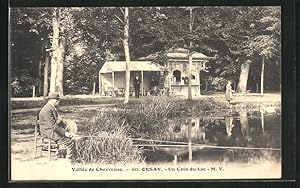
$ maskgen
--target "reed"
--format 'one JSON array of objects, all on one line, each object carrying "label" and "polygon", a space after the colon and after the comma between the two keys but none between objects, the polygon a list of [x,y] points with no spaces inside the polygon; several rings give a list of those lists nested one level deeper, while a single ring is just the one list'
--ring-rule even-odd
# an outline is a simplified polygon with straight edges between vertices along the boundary
[{"label": "reed", "polygon": [[108,133],[105,137],[103,134],[93,135],[97,137],[91,137],[90,139],[78,144],[78,150],[77,148],[78,153],[77,157],[76,162],[85,164],[89,163],[98,164],[128,164],[135,163],[144,161],[141,154],[143,152],[137,147],[133,146],[133,142],[132,139],[127,137],[124,133],[122,129],[118,129],[112,133]]},{"label": "reed", "polygon": [[166,130],[168,126],[167,118],[173,116],[177,113],[175,108],[176,104],[175,101],[170,100],[166,97],[161,97],[157,98],[153,97],[153,98],[147,100],[142,103],[128,104],[125,108],[123,117],[130,128],[130,132],[133,137],[150,138],[154,139],[159,138],[164,134],[166,134]]},{"label": "reed", "polygon": [[89,122],[84,126],[83,130],[84,134],[89,136],[89,139],[85,141],[78,144],[77,149],[78,154],[77,155],[76,162],[85,164],[89,163],[106,164],[135,163],[143,161],[142,154],[142,150],[137,147],[133,147],[133,142],[128,133],[129,128],[125,121],[121,122],[122,112],[116,111],[112,111],[108,112],[100,112]]}]

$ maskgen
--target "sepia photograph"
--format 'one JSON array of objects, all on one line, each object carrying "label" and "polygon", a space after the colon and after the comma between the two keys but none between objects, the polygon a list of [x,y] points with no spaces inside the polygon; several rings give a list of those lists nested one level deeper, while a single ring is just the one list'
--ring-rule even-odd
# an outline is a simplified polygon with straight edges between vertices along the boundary
[{"label": "sepia photograph", "polygon": [[9,105],[9,157],[11,181],[62,180],[216,180],[238,180],[269,179],[278,180],[282,178],[282,103],[281,6],[154,6],[152,7],[9,7],[9,14]]}]

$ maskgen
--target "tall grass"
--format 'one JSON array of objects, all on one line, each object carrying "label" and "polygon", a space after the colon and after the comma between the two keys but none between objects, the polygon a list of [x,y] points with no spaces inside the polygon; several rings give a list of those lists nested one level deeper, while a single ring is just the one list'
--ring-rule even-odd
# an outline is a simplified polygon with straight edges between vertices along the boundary
[{"label": "tall grass", "polygon": [[83,142],[78,145],[78,153],[76,161],[80,163],[89,163],[112,164],[122,164],[142,162],[143,161],[142,154],[141,156],[142,151],[138,148],[133,146],[132,139],[128,138],[124,133],[123,129],[118,129],[112,133],[109,133],[105,135],[99,133],[99,135],[93,135],[97,137],[91,137],[90,139]]},{"label": "tall grass", "polygon": [[84,134],[89,136],[89,139],[85,141],[78,144],[76,162],[81,163],[100,163],[104,164],[129,163],[135,163],[143,161],[142,154],[142,150],[138,148],[133,146],[133,142],[129,134],[129,128],[125,121],[121,121],[123,112],[117,111],[112,110],[112,111],[99,112],[90,122],[86,122],[86,124],[83,128]]},{"label": "tall grass", "polygon": [[178,118],[183,117],[191,116],[191,114],[196,115],[203,114],[205,111],[217,109],[222,109],[226,108],[226,105],[222,103],[218,103],[211,98],[205,100],[195,101],[180,100],[176,99],[171,99],[167,97],[152,97],[154,98],[149,98],[144,101],[132,101],[126,105],[122,105],[118,108],[114,108],[107,111],[101,111],[95,116],[91,122],[87,122],[86,129],[88,133],[92,134],[104,131],[108,132],[113,131],[121,124],[126,127],[124,130],[128,136],[133,137],[150,138],[154,139],[159,138],[165,134],[168,127],[168,119],[176,117]]},{"label": "tall grass", "polygon": [[167,99],[165,96],[161,98],[155,98],[149,99],[141,103],[130,104],[125,107],[124,113],[123,117],[130,128],[130,132],[134,137],[149,138],[155,139],[166,133],[166,130],[168,125],[166,121],[168,117],[175,116],[176,113],[175,102]]},{"label": "tall grass", "polygon": [[97,115],[91,120],[85,122],[85,126],[83,128],[83,134],[90,136],[90,139],[78,144],[78,153],[76,161],[80,163],[104,163],[108,164],[119,163],[128,163],[141,162],[143,161],[142,150],[133,146],[133,137],[152,138],[157,138],[161,135],[166,133],[167,125],[165,118],[176,114],[175,107],[176,103],[165,98],[153,98],[139,104],[124,106],[121,108],[110,108],[104,111],[99,111]]},{"label": "tall grass", "polygon": [[152,114],[158,118],[163,117],[170,117],[187,116],[196,115],[203,115],[204,112],[216,110],[220,111],[221,110],[228,110],[229,106],[225,103],[215,101],[212,97],[199,100],[192,101],[181,99],[174,98],[170,98],[162,96],[163,97],[154,97],[146,100],[142,102],[138,103],[134,101],[123,107],[130,108],[128,109],[143,111],[144,114]]}]

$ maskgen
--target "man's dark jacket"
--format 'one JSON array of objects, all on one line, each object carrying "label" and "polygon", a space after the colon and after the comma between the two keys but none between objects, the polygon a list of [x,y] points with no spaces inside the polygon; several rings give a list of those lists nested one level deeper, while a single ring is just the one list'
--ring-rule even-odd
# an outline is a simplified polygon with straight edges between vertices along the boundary
[{"label": "man's dark jacket", "polygon": [[63,122],[58,122],[58,119],[59,115],[57,111],[51,104],[47,103],[41,110],[39,114],[39,118],[40,132],[42,136],[45,136],[50,139],[56,141],[58,140],[65,135],[66,130],[58,124]]},{"label": "man's dark jacket", "polygon": [[139,88],[141,83],[141,81],[139,77],[137,80],[136,76],[133,81],[133,85],[135,88]]}]

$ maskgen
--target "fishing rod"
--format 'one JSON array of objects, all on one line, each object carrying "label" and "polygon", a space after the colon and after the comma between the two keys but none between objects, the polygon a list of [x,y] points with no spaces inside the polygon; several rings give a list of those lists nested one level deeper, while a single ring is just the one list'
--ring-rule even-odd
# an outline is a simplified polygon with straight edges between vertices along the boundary
[{"label": "fishing rod", "polygon": [[[248,147],[242,147],[226,146],[220,146],[208,145],[205,144],[201,145],[193,145],[190,147],[198,148],[208,148],[225,149],[235,149],[252,150],[268,150],[281,151],[281,149],[279,148],[264,148]],[[164,145],[156,144],[158,145],[152,144],[136,144],[132,146],[136,146],[141,147],[141,146],[146,147],[189,147],[188,145]]]},{"label": "fishing rod", "polygon": [[[169,145],[167,144],[133,144],[133,146],[142,147],[188,147],[189,144],[196,148],[207,148],[226,149],[235,149],[254,150],[266,150],[281,151],[281,149],[279,148],[267,148],[251,147],[247,147],[229,146],[221,146],[213,145],[201,144],[184,142],[170,141],[159,140],[151,139],[133,138],[127,138],[134,141],[138,141],[155,142],[166,143],[170,143]],[[108,136],[95,136],[91,135],[89,136],[85,136],[83,137],[100,138],[112,138]],[[113,137],[116,138],[122,139],[123,138],[117,137]],[[170,145],[172,144],[179,144],[177,145]]]},{"label": "fishing rod", "polygon": [[[131,139],[133,141],[137,141],[152,142],[166,143],[173,144],[189,144],[186,142],[170,141],[161,140],[147,139],[137,138],[133,138],[130,137],[126,139]],[[89,136],[83,136],[81,137],[96,138],[111,138],[111,137],[106,135],[102,136],[95,136],[91,135]],[[113,137],[119,139],[125,139],[123,138],[117,137]],[[195,145],[199,145],[201,144],[193,143]]]}]

